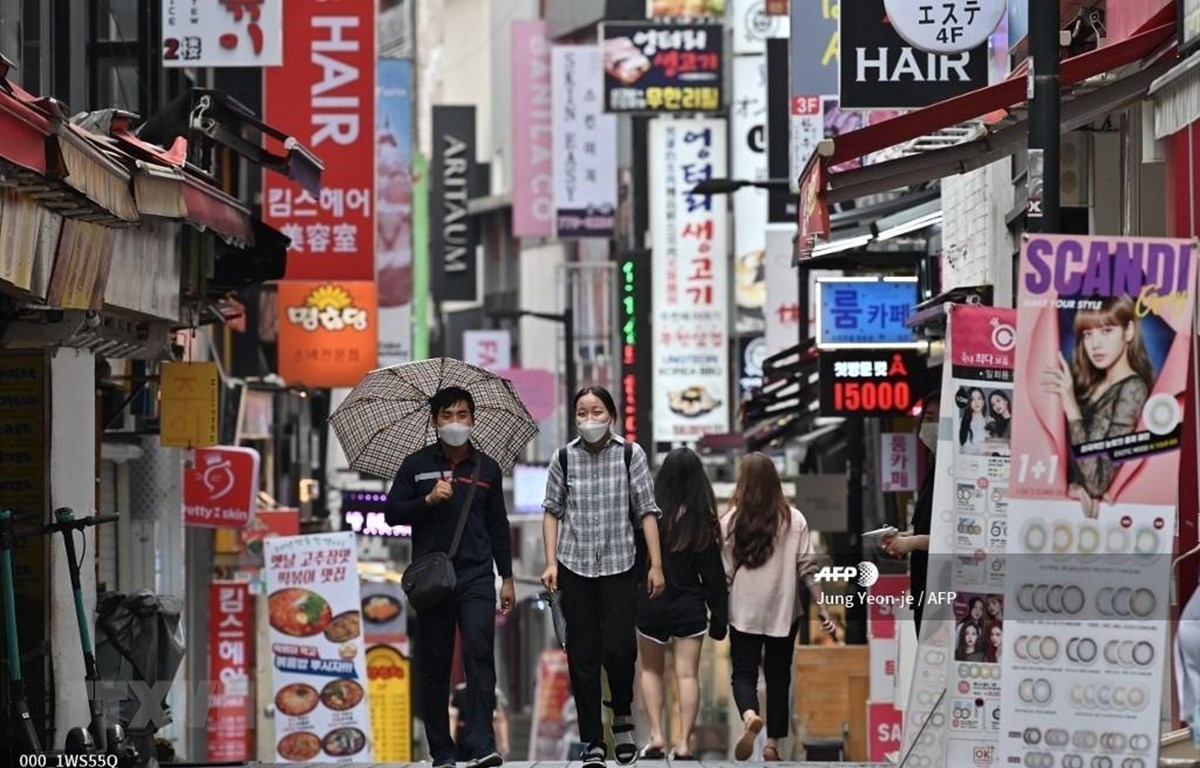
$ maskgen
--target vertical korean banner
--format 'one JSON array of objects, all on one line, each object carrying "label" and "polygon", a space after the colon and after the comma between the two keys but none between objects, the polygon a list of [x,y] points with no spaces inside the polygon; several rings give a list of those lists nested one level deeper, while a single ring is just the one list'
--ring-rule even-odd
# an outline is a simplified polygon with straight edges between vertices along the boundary
[{"label": "vertical korean banner", "polygon": [[[923,755],[932,754],[936,764],[991,766],[1000,726],[1001,666],[1004,636],[1011,630],[1006,621],[1006,546],[1008,529],[1010,444],[1013,421],[1013,383],[1016,312],[1012,309],[953,305],[949,311],[946,354],[941,391],[939,434],[930,531],[930,557],[920,649],[909,712],[921,719],[909,718],[906,736],[913,737],[927,717],[944,724],[933,741],[919,745]],[[929,702],[944,687],[944,701],[930,712]]]},{"label": "vertical korean banner", "polygon": [[[740,336],[764,331],[764,308],[767,290],[765,259],[768,191],[750,188],[741,190],[733,196],[734,230],[736,329]],[[767,82],[765,55],[735,57],[733,64],[733,80],[734,102],[731,110],[730,129],[732,137],[731,166],[730,173],[734,179],[764,180],[768,177],[766,152]]]},{"label": "vertical korean banner", "polygon": [[283,21],[284,37],[283,65],[264,70],[264,121],[293,136],[320,158],[325,168],[318,195],[276,173],[265,170],[263,177],[264,221],[291,239],[285,280],[375,280],[374,235],[375,148],[373,143],[376,63],[375,0],[289,0]]},{"label": "vertical korean banner", "polygon": [[1009,581],[1005,605],[1009,620],[1005,635],[1000,762],[1031,762],[1083,743],[1129,762],[1156,766],[1163,672],[1167,669],[1170,561],[1177,519],[1179,455],[1192,341],[1196,243],[1188,240],[1027,235],[1023,242],[1019,282],[1016,399],[1013,437],[1011,536],[1008,541]]},{"label": "vertical korean banner", "polygon": [[248,582],[216,581],[209,586],[209,680],[213,690],[208,702],[207,737],[207,760],[213,762],[234,762],[251,760],[253,756],[251,737],[255,725],[252,717],[254,703],[250,695],[249,672],[253,665],[254,632],[253,609]]},{"label": "vertical korean banner", "polygon": [[376,131],[376,203],[375,270],[378,305],[378,360],[381,367],[407,362],[412,359],[413,237],[412,232],[413,177],[411,172],[412,152],[412,62],[404,59],[380,59],[378,63]]},{"label": "vertical korean banner", "polygon": [[409,643],[405,605],[398,579],[389,573],[382,581],[362,579],[361,587],[369,697],[373,728],[372,748],[375,760],[386,762],[409,762],[412,758],[412,694],[411,663],[407,655]]},{"label": "vertical korean banner", "polygon": [[552,114],[551,51],[544,19],[512,21],[512,46],[513,132],[514,146],[522,148],[513,157],[513,235],[517,237],[551,237],[554,233],[553,139]]},{"label": "vertical korean banner", "polygon": [[277,759],[286,762],[372,762],[370,738],[371,723],[366,687],[367,679],[355,534],[347,532],[266,539],[263,543],[267,574],[270,654],[272,658]]},{"label": "vertical korean banner", "polygon": [[703,179],[723,177],[726,173],[726,138],[724,121],[716,119],[656,120],[650,123],[650,156],[656,159],[650,169],[650,219],[653,247],[652,288],[653,292],[654,438],[656,442],[693,442],[705,434],[729,431],[728,309],[727,220],[725,204],[720,197],[693,194],[692,189]]},{"label": "vertical korean banner", "polygon": [[823,98],[838,94],[839,34],[840,0],[820,0],[816,2],[793,2],[790,7],[790,82],[789,86],[791,163],[789,178],[798,180],[814,149],[824,135]]},{"label": "vertical korean banner", "polygon": [[616,116],[603,114],[603,56],[598,46],[555,46],[552,50],[554,168],[554,200],[556,231],[560,238],[611,237],[614,231],[617,196],[616,151]]}]

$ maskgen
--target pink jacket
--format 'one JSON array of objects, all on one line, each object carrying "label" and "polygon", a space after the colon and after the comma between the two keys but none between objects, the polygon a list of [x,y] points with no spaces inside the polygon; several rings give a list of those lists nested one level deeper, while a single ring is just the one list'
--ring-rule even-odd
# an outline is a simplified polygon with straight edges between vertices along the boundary
[{"label": "pink jacket", "polygon": [[760,567],[752,569],[742,567],[735,570],[732,553],[732,541],[729,535],[734,509],[730,509],[720,520],[723,540],[722,555],[727,578],[732,579],[729,597],[729,625],[744,633],[781,637],[789,636],[792,625],[800,614],[801,578],[816,569],[816,554],[811,533],[803,514],[793,506],[791,510],[791,526],[782,532],[770,559]]}]

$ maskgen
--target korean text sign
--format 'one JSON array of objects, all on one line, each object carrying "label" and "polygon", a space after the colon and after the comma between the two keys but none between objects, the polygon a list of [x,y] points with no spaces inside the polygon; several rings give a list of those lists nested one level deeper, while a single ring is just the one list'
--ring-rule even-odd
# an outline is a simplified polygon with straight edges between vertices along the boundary
[{"label": "korean text sign", "polygon": [[276,712],[275,733],[277,759],[284,762],[311,762],[368,763],[372,761],[371,728],[355,534],[345,532],[266,539],[263,543],[267,575],[270,655]]},{"label": "korean text sign", "polygon": [[189,526],[243,528],[253,516],[257,500],[260,457],[256,449],[245,447],[198,448],[194,453],[192,465],[184,470],[184,523]]},{"label": "korean text sign", "polygon": [[373,280],[375,276],[374,249],[376,43],[374,22],[377,4],[372,0],[289,0],[283,21],[284,41],[283,66],[266,69],[264,77],[264,121],[296,138],[320,158],[325,167],[320,194],[315,196],[278,173],[263,172],[263,220],[290,238],[286,280]]},{"label": "korean text sign", "polygon": [[555,228],[559,238],[610,237],[614,232],[617,200],[617,166],[616,155],[617,117],[603,113],[602,55],[597,46],[555,46],[552,50],[553,107],[552,112]]},{"label": "korean text sign", "polygon": [[216,364],[209,362],[174,362],[162,364],[160,375],[160,442],[162,446],[190,448],[215,445],[218,441],[218,384],[219,372]]},{"label": "korean text sign", "polygon": [[905,324],[916,302],[917,290],[915,278],[832,278],[817,281],[820,310],[817,319],[817,346],[911,346],[914,342],[912,330]]},{"label": "korean text sign", "polygon": [[163,67],[278,67],[283,59],[283,0],[162,0]]},{"label": "korean text sign", "polygon": [[649,154],[656,159],[650,170],[650,213],[653,250],[652,280],[653,294],[654,440],[661,442],[694,441],[708,433],[727,433],[729,424],[728,273],[726,250],[728,224],[725,204],[717,197],[694,194],[692,190],[699,181],[726,175],[726,133],[723,119],[651,121]]},{"label": "korean text sign", "polygon": [[824,350],[818,355],[819,375],[820,411],[822,416],[839,417],[854,415],[865,416],[907,415],[920,400],[928,374],[925,364],[914,350],[849,349],[845,350]]},{"label": "korean text sign", "polygon": [[253,661],[254,637],[253,605],[248,582],[215,581],[209,587],[209,679],[214,687],[208,703],[207,736],[207,760],[213,762],[234,762],[251,760],[253,756],[250,737],[254,729],[249,682]]},{"label": "korean text sign", "polygon": [[287,382],[315,387],[346,387],[356,385],[365,373],[377,367],[378,353],[376,287],[375,282],[330,282],[283,281],[278,286],[279,323],[278,330],[279,373]]},{"label": "korean text sign", "polygon": [[671,26],[638,22],[606,22],[602,27],[603,66],[605,75],[605,111],[617,113],[699,113],[719,111],[723,105],[723,26],[710,24],[692,24],[685,26]]}]

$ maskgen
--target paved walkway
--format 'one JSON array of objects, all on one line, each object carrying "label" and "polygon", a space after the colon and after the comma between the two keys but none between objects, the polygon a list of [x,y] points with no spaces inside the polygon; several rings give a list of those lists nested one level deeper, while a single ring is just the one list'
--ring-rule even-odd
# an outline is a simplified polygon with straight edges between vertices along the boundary
[{"label": "paved walkway", "polygon": [[[712,761],[652,761],[642,760],[634,765],[638,768],[665,768],[669,765],[681,768],[688,766],[692,768],[763,768],[767,763]],[[769,764],[774,768],[887,768],[886,764],[840,762],[779,762]],[[337,763],[335,768],[429,768],[429,763]],[[504,768],[579,768],[580,762],[544,761],[546,762],[506,762]],[[274,763],[248,763],[248,768],[281,765]],[[310,767],[324,766],[335,767],[333,763],[305,763]],[[611,759],[608,763],[609,768],[616,768],[616,762]]]}]

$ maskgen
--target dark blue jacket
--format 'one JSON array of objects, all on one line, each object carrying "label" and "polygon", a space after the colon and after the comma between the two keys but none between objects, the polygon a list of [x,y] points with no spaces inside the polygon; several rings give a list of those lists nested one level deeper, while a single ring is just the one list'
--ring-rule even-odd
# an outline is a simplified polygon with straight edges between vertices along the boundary
[{"label": "dark blue jacket", "polygon": [[[472,447],[466,459],[454,465],[438,442],[407,457],[402,463],[388,496],[386,518],[389,525],[407,525],[412,527],[413,561],[432,552],[449,552],[459,515],[467,496],[476,461],[481,462],[478,485],[459,549],[454,561],[459,577],[464,580],[490,572],[493,561],[501,578],[512,577],[512,553],[509,524],[503,494],[503,474],[496,460]],[[452,479],[453,495],[449,501],[427,506],[425,500],[439,478]]]}]

